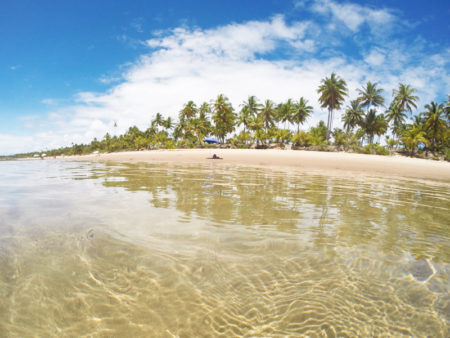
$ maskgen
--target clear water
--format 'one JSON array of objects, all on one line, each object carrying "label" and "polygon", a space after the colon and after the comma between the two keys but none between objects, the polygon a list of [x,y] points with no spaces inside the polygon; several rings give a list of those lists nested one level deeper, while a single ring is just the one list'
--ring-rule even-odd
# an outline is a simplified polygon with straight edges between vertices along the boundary
[{"label": "clear water", "polygon": [[0,162],[0,336],[193,336],[266,336],[299,335],[342,337],[386,335],[448,337],[450,314],[450,196],[448,183],[436,181],[419,181],[363,176],[356,177],[334,176],[228,166],[216,163],[207,166],[150,164],[122,165],[46,161]]}]

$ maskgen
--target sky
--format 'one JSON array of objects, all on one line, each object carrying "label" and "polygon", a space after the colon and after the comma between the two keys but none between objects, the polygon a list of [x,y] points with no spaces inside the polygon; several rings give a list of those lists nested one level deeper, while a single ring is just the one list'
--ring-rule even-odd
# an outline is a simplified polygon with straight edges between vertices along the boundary
[{"label": "sky", "polygon": [[[315,113],[301,129],[306,129],[325,119],[327,112],[317,102],[319,81],[334,72],[348,83],[349,95],[346,104],[357,96],[357,90],[368,81],[377,82],[388,104],[392,98],[392,91],[401,82],[416,88],[420,100],[416,114],[430,101],[444,102],[450,92],[450,6],[447,1],[433,0],[384,0],[354,1],[320,0],[158,1],[48,0],[1,0],[0,5],[0,154],[5,155],[23,152],[46,150],[78,143],[88,143],[95,137],[101,139],[107,132],[119,135],[135,124],[144,131],[157,112],[175,119],[186,102],[192,100],[198,104],[211,101],[222,93],[228,97],[237,112],[245,99],[254,94],[260,101],[270,99],[277,103],[291,99],[307,98]],[[341,110],[335,114],[334,127],[340,127]]]}]

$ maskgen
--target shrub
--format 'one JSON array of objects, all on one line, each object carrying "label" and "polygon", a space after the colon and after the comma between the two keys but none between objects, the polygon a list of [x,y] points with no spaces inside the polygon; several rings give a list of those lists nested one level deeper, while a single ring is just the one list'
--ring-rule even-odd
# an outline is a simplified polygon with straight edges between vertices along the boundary
[{"label": "shrub", "polygon": [[378,155],[389,155],[389,150],[384,146],[382,146],[378,144],[376,144],[375,147],[375,153]]},{"label": "shrub", "polygon": [[306,147],[311,145],[312,143],[312,139],[311,135],[307,132],[303,131],[301,131],[297,133],[291,138],[291,140],[295,146],[302,146]]}]

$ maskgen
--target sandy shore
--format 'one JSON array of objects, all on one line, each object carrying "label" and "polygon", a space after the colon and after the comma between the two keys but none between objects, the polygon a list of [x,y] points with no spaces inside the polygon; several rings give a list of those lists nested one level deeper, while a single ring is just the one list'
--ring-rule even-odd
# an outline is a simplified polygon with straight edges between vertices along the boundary
[{"label": "sandy shore", "polygon": [[[126,152],[103,154],[64,157],[68,160],[106,162],[106,161],[135,163],[140,162],[204,163],[212,163],[216,165],[231,164],[239,165],[271,167],[309,171],[330,171],[342,173],[369,174],[434,179],[444,181],[450,181],[450,163],[446,162],[396,156],[384,156],[330,152],[297,151],[289,150],[262,150],[218,149],[196,149],[178,150],[161,150]],[[207,159],[214,154],[221,156],[222,160]]]}]

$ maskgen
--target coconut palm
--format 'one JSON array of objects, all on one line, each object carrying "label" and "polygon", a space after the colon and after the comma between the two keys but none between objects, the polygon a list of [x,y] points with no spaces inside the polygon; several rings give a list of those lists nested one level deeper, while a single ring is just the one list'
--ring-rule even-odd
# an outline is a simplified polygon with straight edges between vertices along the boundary
[{"label": "coconut palm", "polygon": [[251,112],[247,106],[243,106],[240,112],[239,113],[237,124],[239,126],[243,125],[244,127],[243,131],[244,133],[246,132],[246,128],[248,128],[250,122],[252,117],[251,114]]},{"label": "coconut palm", "polygon": [[239,114],[238,121],[238,126],[243,125],[244,125],[244,133],[247,127],[248,128],[250,120],[256,116],[257,116],[260,110],[261,104],[257,103],[257,100],[255,96],[250,96],[247,101],[243,101],[242,108]]},{"label": "coconut palm", "polygon": [[310,115],[313,110],[313,107],[308,105],[308,100],[307,100],[302,97],[301,97],[297,103],[298,104],[295,104],[292,117],[292,121],[297,124],[297,133],[299,132],[299,128],[300,124],[303,124]]},{"label": "coconut palm", "polygon": [[204,115],[205,116],[209,116],[207,115],[211,114],[211,109],[210,105],[206,102],[204,102],[200,107],[198,110],[199,110],[199,113]]},{"label": "coconut palm", "polygon": [[226,135],[234,130],[234,126],[236,118],[236,115],[232,106],[228,99],[225,95],[221,94],[216,98],[213,104],[213,114],[212,118],[215,124],[215,134],[221,141],[223,143]]},{"label": "coconut palm", "polygon": [[392,122],[392,133],[398,138],[404,125],[404,123],[406,119],[406,115],[399,105],[395,104],[395,100],[394,102],[392,102],[390,106],[386,112],[387,121],[390,123]]},{"label": "coconut palm", "polygon": [[327,134],[326,137],[328,141],[331,130],[333,118],[333,111],[341,108],[345,96],[347,96],[347,87],[346,82],[334,73],[332,73],[330,77],[321,80],[321,84],[317,91],[320,95],[319,102],[322,108],[327,108],[328,110]]},{"label": "coconut palm", "polygon": [[275,125],[275,114],[276,112],[274,103],[270,100],[266,100],[260,112],[259,116],[263,122],[266,130],[266,132]]},{"label": "coconut palm", "polygon": [[353,100],[350,102],[350,106],[347,106],[345,113],[342,117],[342,122],[344,122],[344,128],[346,129],[347,133],[355,127],[360,125],[363,119],[363,115],[364,115],[363,111],[357,100]]},{"label": "coconut palm", "polygon": [[380,88],[377,88],[377,83],[372,83],[369,81],[366,86],[361,89],[357,90],[359,94],[357,101],[363,108],[366,107],[370,109],[373,105],[374,107],[383,106],[384,102],[384,99],[380,92],[384,91]]},{"label": "coconut palm", "polygon": [[164,119],[161,113],[158,112],[155,117],[151,123],[152,127],[155,127],[162,126]]},{"label": "coconut palm", "polygon": [[421,114],[424,121],[423,127],[427,137],[430,141],[431,149],[434,152],[439,144],[444,141],[446,134],[447,128],[447,124],[445,118],[445,113],[443,104],[437,104],[434,102],[429,103],[431,104],[426,104],[425,107],[427,110]]},{"label": "coconut palm", "polygon": [[247,99],[248,100],[243,102],[242,106],[247,108],[249,112],[250,116],[257,116],[260,110],[262,105],[257,102],[258,101],[256,97],[255,96],[251,96]]},{"label": "coconut palm", "polygon": [[375,135],[379,136],[385,133],[387,129],[388,124],[383,114],[377,115],[375,109],[369,109],[367,113],[361,123],[361,126],[367,136],[369,144],[373,143],[373,139]]},{"label": "coconut palm", "polygon": [[419,98],[413,94],[416,90],[408,85],[403,84],[399,82],[399,87],[397,90],[393,89],[393,95],[394,97],[393,104],[398,107],[401,112],[408,111],[406,112],[412,113],[412,108],[417,108],[416,103]]},{"label": "coconut palm", "polygon": [[292,121],[292,117],[294,113],[295,105],[292,99],[288,99],[285,103],[282,103],[278,105],[276,109],[276,113],[277,115],[276,120],[285,124],[284,129],[286,129],[286,124],[289,123],[289,125]]},{"label": "coconut palm", "polygon": [[447,101],[445,101],[445,108],[444,106],[445,115],[448,123],[450,119],[450,94],[449,96],[448,94]]},{"label": "coconut palm", "polygon": [[183,108],[180,113],[180,120],[184,119],[189,120],[195,117],[198,111],[196,106],[194,102],[193,101],[189,101]]},{"label": "coconut palm", "polygon": [[379,138],[380,141],[381,135],[385,134],[389,126],[389,124],[384,114],[381,114],[377,116],[377,127],[375,131],[375,133]]},{"label": "coconut palm", "polygon": [[413,125],[403,131],[401,139],[402,143],[404,144],[406,149],[409,150],[411,156],[413,156],[416,148],[421,143],[428,145],[429,143],[428,139],[426,137],[425,133],[420,126]]},{"label": "coconut palm", "polygon": [[192,120],[192,130],[196,137],[197,138],[196,143],[199,144],[203,143],[203,138],[209,134],[211,127],[210,121],[206,118],[205,114],[200,114],[200,116],[199,117]]},{"label": "coconut palm", "polygon": [[162,126],[168,131],[173,128],[173,122],[171,117],[168,117],[167,119],[162,122]]}]

